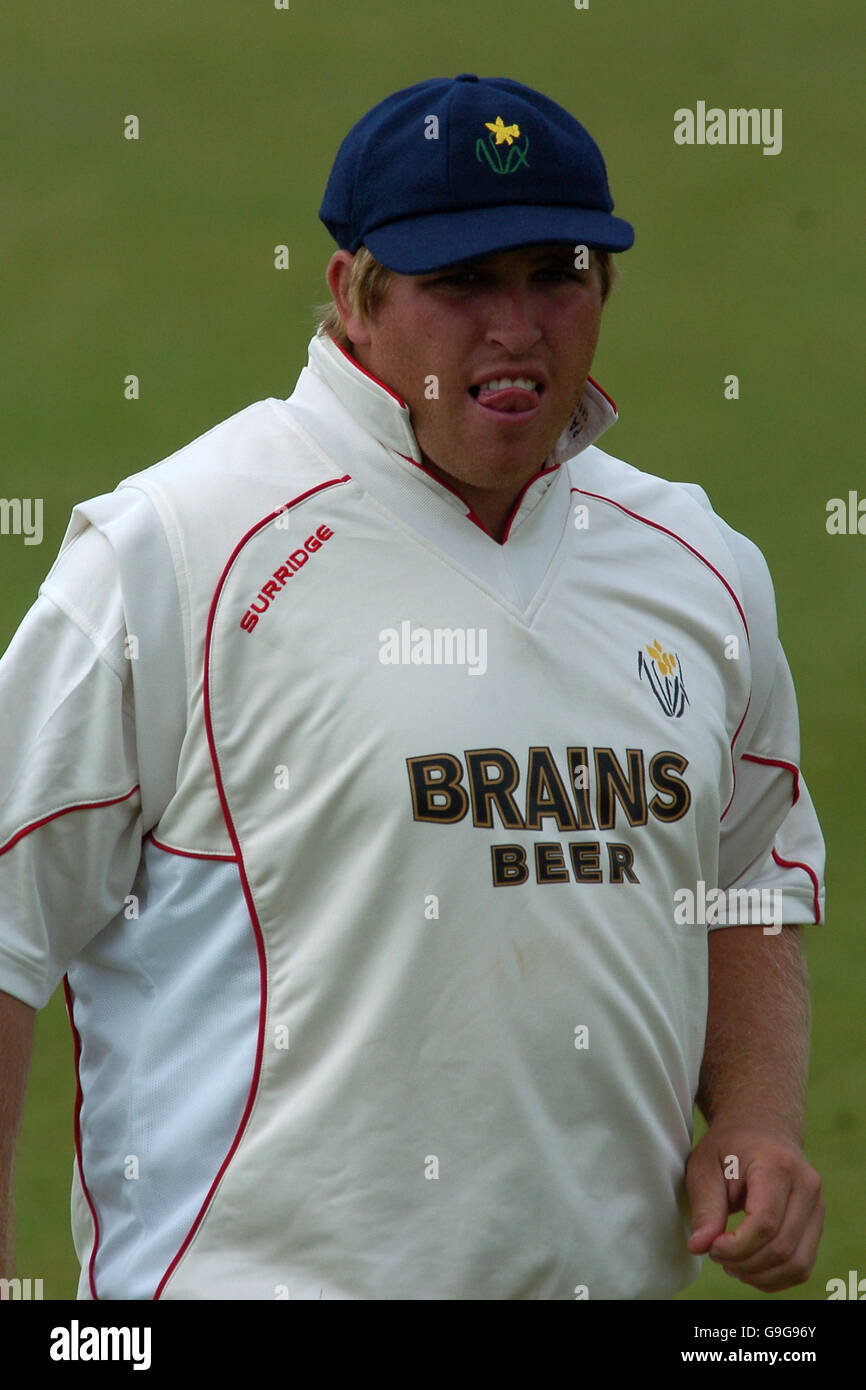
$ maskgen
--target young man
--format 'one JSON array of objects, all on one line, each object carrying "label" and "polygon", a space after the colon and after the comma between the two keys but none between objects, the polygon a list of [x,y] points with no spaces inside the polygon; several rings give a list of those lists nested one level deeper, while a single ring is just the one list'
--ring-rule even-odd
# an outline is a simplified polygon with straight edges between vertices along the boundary
[{"label": "young man", "polygon": [[[15,1057],[7,1133],[14,1133],[32,1017],[65,973],[81,1086],[73,1212],[83,1298],[629,1299],[667,1296],[692,1280],[706,1251],[753,1287],[774,1291],[806,1278],[823,1220],[818,1178],[800,1150],[809,1012],[797,924],[821,919],[823,842],[798,765],[797,711],[762,556],[714,515],[701,491],[647,476],[594,447],[616,410],[589,377],[613,252],[631,245],[631,227],[614,217],[602,158],[588,135],[561,107],[518,83],[464,75],[399,91],[368,113],[341,146],[320,214],[339,244],[327,270],[335,307],[291,398],[257,403],[152,469],[76,509],[60,556],[0,668],[6,729],[0,850],[2,1019]],[[710,1121],[705,1139],[691,1152],[694,1097]],[[723,1234],[730,1210],[749,1213],[736,1234]],[[766,893],[780,912],[748,911]]]}]

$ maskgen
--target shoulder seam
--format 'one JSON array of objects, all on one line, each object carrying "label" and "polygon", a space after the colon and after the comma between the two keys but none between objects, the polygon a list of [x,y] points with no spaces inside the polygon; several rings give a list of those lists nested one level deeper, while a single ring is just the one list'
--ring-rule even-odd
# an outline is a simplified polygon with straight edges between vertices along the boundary
[{"label": "shoulder seam", "polygon": [[124,689],[125,699],[129,694],[126,688],[125,673],[118,669],[107,653],[108,646],[117,636],[125,631],[123,623],[105,641],[102,636],[93,626],[66,601],[49,591],[43,582],[38,594],[53,605],[81,634],[91,645],[100,663],[113,674]]},{"label": "shoulder seam", "polygon": [[[301,425],[285,402],[279,402],[274,398],[268,398],[267,403],[278,422],[286,428],[291,429],[318,462],[325,465],[330,469],[337,467],[337,463],[330,455],[326,453],[312,435]],[[285,415],[277,409],[278,405],[286,406]]]},{"label": "shoulder seam", "polygon": [[[633,520],[650,527],[666,536],[687,551],[714,574],[725,589],[732,600],[737,610],[748,640],[749,640],[749,628],[742,602],[733,587],[715,565],[687,540],[669,527],[649,517],[645,517],[627,506],[616,498],[597,493],[585,488],[572,485],[571,492],[590,497],[613,506]],[[730,557],[736,568],[736,577],[741,580],[739,568],[736,564],[735,557]],[[719,537],[726,550],[730,553],[724,537]]]},{"label": "shoulder seam", "polygon": [[[149,505],[161,530],[172,561],[172,569],[180,617],[183,648],[186,705],[189,709],[194,680],[192,617],[192,600],[188,566],[182,540],[182,529],[177,523],[169,507],[171,525],[167,525],[162,509],[157,504],[156,495],[162,500],[163,494],[156,481],[149,485],[138,481],[143,475],[137,474],[119,484],[119,488],[126,488],[138,492]],[[183,571],[182,578],[179,569]]]}]

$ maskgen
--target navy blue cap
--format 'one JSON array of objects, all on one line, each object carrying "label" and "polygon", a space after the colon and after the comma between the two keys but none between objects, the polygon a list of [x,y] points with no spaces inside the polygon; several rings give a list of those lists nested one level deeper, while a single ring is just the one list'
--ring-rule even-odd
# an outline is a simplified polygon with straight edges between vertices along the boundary
[{"label": "navy blue cap", "polygon": [[425,273],[472,258],[529,245],[567,243],[620,252],[634,244],[631,224],[611,215],[613,207],[602,154],[589,134],[566,110],[547,97],[514,80],[462,74],[457,77],[428,79],[390,95],[364,115],[341,142],[318,215],[340,247],[355,252],[363,243],[384,266],[403,274]]}]

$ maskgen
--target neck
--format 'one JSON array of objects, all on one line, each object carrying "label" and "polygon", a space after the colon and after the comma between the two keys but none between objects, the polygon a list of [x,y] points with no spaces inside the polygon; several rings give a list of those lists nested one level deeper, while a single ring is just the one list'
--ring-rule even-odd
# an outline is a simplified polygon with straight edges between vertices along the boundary
[{"label": "neck", "polygon": [[470,508],[474,518],[496,542],[503,543],[507,527],[518,499],[526,484],[543,469],[543,464],[533,470],[519,486],[510,485],[506,488],[494,489],[477,487],[453,477],[422,453],[422,459],[425,469],[452,491]]}]

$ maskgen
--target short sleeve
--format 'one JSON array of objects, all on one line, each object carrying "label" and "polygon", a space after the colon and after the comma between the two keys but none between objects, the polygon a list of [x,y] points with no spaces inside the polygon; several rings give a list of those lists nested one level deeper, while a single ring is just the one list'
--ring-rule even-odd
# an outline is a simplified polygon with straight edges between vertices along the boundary
[{"label": "short sleeve", "polygon": [[141,854],[141,823],[132,677],[126,643],[122,596],[112,548],[96,529],[88,528],[62,551],[38,597],[0,661],[0,988],[38,1009],[47,1002],[74,957],[122,907]]},{"label": "short sleeve", "polygon": [[778,636],[774,588],[764,556],[753,542],[735,530],[714,512],[706,493],[695,484],[679,484],[710,513],[735,563],[743,609],[748,623],[752,680],[750,705],[735,744],[735,789],[720,828],[718,887],[727,895],[726,920],[710,924],[710,931],[738,923],[740,903],[749,922],[760,916],[791,925],[823,922],[825,846],[818,818],[800,769],[800,733],[796,697],[790,669]]},{"label": "short sleeve", "polygon": [[777,908],[774,920],[790,925],[823,922],[825,847],[817,815],[799,766],[800,759],[798,714],[792,678],[782,647],[777,643],[775,676],[768,700],[746,748],[739,752],[736,762],[736,786],[733,801],[723,822],[720,843],[719,886],[724,890],[738,889],[778,894],[765,900]]}]

